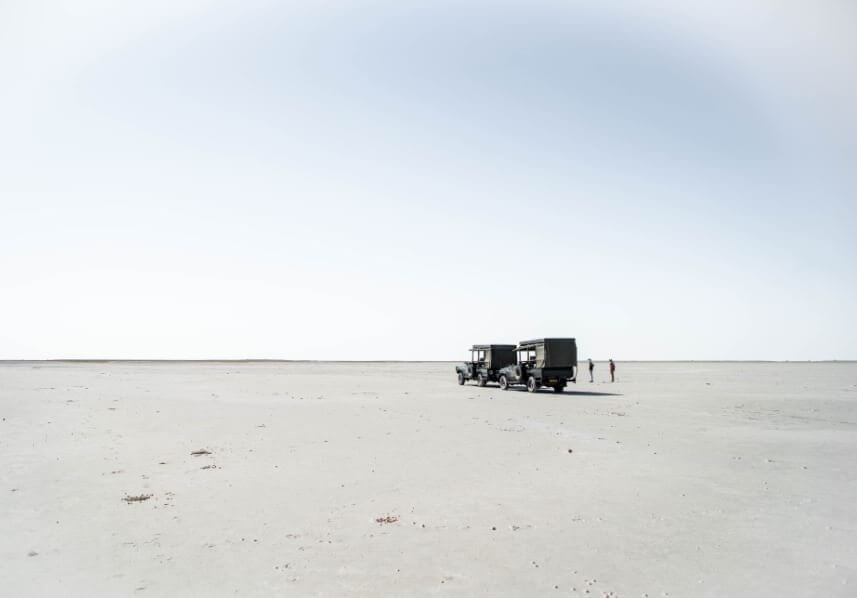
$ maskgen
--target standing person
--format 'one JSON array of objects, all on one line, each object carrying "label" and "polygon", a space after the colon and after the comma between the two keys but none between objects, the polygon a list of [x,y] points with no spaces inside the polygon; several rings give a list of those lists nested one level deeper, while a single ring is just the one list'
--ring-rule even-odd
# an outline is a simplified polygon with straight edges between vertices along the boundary
[{"label": "standing person", "polygon": [[590,357],[588,360],[588,366],[590,377],[590,383],[594,382],[593,374],[594,368],[594,364]]},{"label": "standing person", "polygon": [[612,359],[609,359],[609,369],[611,378],[611,382],[615,382],[615,364]]}]

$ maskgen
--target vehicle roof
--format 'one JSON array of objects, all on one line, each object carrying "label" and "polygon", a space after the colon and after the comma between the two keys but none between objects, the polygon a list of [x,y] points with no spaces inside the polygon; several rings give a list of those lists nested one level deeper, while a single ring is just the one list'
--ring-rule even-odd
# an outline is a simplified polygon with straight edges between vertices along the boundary
[{"label": "vehicle roof", "polygon": [[519,347],[538,345],[547,342],[563,341],[568,342],[575,342],[575,338],[542,338],[540,339],[536,339],[524,341],[519,342]]},{"label": "vehicle roof", "polygon": [[510,350],[514,350],[516,346],[512,344],[513,345],[507,344],[491,344],[487,345],[473,345],[471,350],[502,349]]}]

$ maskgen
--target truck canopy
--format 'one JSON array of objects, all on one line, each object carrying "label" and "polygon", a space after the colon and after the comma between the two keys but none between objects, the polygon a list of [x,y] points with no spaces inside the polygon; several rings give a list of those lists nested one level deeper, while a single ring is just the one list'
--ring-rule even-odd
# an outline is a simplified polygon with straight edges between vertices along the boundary
[{"label": "truck canopy", "polygon": [[485,366],[490,369],[498,369],[516,363],[515,350],[515,345],[495,344],[489,345],[473,345],[472,351],[485,351]]},{"label": "truck canopy", "polygon": [[544,338],[520,342],[516,350],[518,351],[529,350],[535,350],[535,366],[541,368],[568,368],[577,365],[577,353],[576,342],[574,338]]}]

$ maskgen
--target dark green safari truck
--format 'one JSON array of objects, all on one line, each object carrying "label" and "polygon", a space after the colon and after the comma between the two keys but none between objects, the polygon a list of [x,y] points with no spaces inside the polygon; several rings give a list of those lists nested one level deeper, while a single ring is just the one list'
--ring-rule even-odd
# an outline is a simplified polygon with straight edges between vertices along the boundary
[{"label": "dark green safari truck", "polygon": [[556,392],[562,392],[569,381],[576,382],[577,359],[576,342],[574,338],[544,338],[520,342],[515,350],[517,362],[504,367],[497,373],[500,389],[507,390],[511,385],[525,384],[529,392],[534,392],[543,386],[551,387]]},{"label": "dark green safari truck", "polygon": [[516,363],[515,350],[515,345],[489,344],[487,345],[473,345],[471,349],[471,357],[470,361],[456,365],[458,383],[462,385],[468,380],[476,380],[478,385],[484,387],[489,381],[496,382],[501,369],[508,365]]}]

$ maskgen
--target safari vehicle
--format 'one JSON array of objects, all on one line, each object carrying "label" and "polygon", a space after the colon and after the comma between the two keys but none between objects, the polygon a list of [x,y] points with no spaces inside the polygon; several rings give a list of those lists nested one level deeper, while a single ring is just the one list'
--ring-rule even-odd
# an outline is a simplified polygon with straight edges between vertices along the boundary
[{"label": "safari vehicle", "polygon": [[456,365],[457,378],[459,385],[463,385],[467,380],[476,380],[479,386],[484,387],[488,381],[497,382],[499,370],[504,367],[516,363],[515,350],[515,345],[474,345],[471,349],[471,361]]},{"label": "safari vehicle", "polygon": [[552,387],[555,392],[562,392],[569,381],[576,382],[577,356],[576,342],[574,338],[545,338],[520,342],[515,351],[517,355],[517,362],[502,368],[497,374],[500,388],[506,391],[511,385],[525,384],[529,392],[534,392],[542,386]]}]

